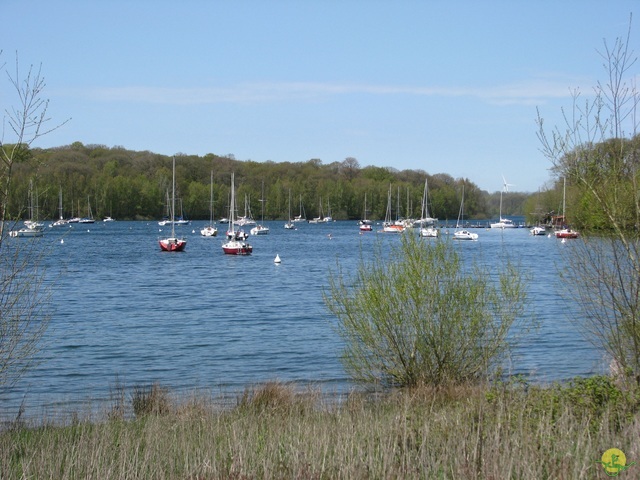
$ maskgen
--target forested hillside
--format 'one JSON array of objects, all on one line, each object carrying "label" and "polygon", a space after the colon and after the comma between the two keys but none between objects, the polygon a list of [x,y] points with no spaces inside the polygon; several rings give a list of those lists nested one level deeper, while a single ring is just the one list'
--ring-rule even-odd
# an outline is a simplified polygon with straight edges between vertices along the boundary
[{"label": "forested hillside", "polygon": [[[413,170],[398,171],[388,167],[369,166],[361,168],[356,158],[351,158],[325,165],[318,159],[292,163],[241,161],[229,156],[176,154],[177,195],[187,217],[191,219],[209,218],[210,190],[210,176],[213,171],[214,209],[216,219],[228,215],[231,172],[235,172],[238,209],[243,213],[246,198],[255,217],[260,216],[263,181],[265,219],[283,219],[288,216],[289,198],[293,215],[298,214],[302,203],[307,219],[319,215],[320,201],[325,215],[330,211],[335,220],[360,219],[364,212],[365,193],[367,197],[367,217],[375,220],[384,219],[390,190],[392,199],[393,217],[420,217],[425,178],[429,187],[429,212],[439,219],[457,219],[463,182],[465,186],[465,218],[495,218],[498,213],[500,192],[489,193],[479,189],[471,179],[454,178],[447,174]],[[157,219],[165,215],[167,193],[171,186],[171,157],[144,151],[132,151],[119,147],[110,148],[102,145],[84,145],[77,142],[69,146],[47,149],[23,150],[19,164],[14,165],[9,211],[12,218],[26,218],[28,214],[29,184],[33,184],[40,219],[59,218],[59,194],[62,193],[64,218],[86,215],[90,204],[93,215],[98,219],[108,215],[118,219]],[[503,196],[503,215],[527,215],[525,202],[531,195],[519,193],[508,193]]]}]

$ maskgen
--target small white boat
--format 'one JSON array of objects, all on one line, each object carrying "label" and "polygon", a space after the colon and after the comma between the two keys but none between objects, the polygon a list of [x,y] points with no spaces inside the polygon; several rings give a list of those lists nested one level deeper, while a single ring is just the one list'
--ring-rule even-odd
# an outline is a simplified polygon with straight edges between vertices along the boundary
[{"label": "small white boat", "polygon": [[259,224],[254,227],[250,230],[250,234],[253,235],[267,235],[269,232],[269,227]]},{"label": "small white boat", "polygon": [[458,230],[454,232],[454,239],[461,240],[477,240],[478,238],[478,234],[471,232],[467,230],[463,229],[464,230]]},{"label": "small white boat", "polygon": [[530,230],[531,235],[538,236],[544,236],[546,235],[546,231],[545,227],[537,226],[536,226],[531,229]]},{"label": "small white boat", "polygon": [[223,252],[228,255],[249,255],[252,253],[253,247],[242,239],[238,239],[238,234],[243,231],[236,232],[234,228],[235,193],[234,177],[234,173],[232,173],[231,180],[231,188],[230,211],[229,223],[230,229],[227,234],[228,241],[222,245]]},{"label": "small white boat", "polygon": [[435,226],[431,225],[426,225],[428,226],[422,226],[419,231],[420,237],[427,238],[436,238],[439,236],[439,232],[437,228]]},{"label": "small white boat", "polygon": [[9,232],[9,237],[39,237],[44,235],[44,224],[37,220],[38,215],[37,198],[37,192],[34,197],[34,193],[33,182],[30,180],[29,189],[29,205],[30,219],[24,221],[24,227],[17,230],[13,230]]},{"label": "small white boat", "polygon": [[213,237],[217,236],[218,230],[213,226],[215,222],[213,216],[213,171],[211,171],[210,188],[210,221],[208,225],[201,229],[201,235],[205,237]]},{"label": "small white boat", "polygon": [[369,219],[367,217],[367,196],[365,192],[364,201],[364,209],[363,216],[362,220],[359,221],[359,230],[362,232],[372,231],[373,229],[373,222]]},{"label": "small white boat", "polygon": [[88,195],[87,200],[87,205],[88,207],[87,212],[87,216],[79,219],[78,223],[85,224],[91,224],[95,223],[95,220],[92,214],[91,208],[90,205],[90,200]]},{"label": "small white boat", "polygon": [[10,237],[41,237],[44,233],[43,228],[39,227],[32,228],[27,226],[24,227],[17,230],[13,230],[9,232]]},{"label": "small white boat", "polygon": [[500,221],[489,224],[491,228],[495,229],[502,228],[500,229],[516,228],[516,226],[512,220],[500,217]]},{"label": "small white boat", "polygon": [[205,237],[216,237],[218,232],[216,228],[210,225],[209,225],[207,226],[206,226],[200,230],[201,235]]},{"label": "small white boat", "polygon": [[250,230],[251,235],[265,235],[269,234],[269,227],[264,225],[264,204],[266,200],[264,198],[264,182],[262,182],[262,198],[260,199],[261,205],[261,223],[257,225]]},{"label": "small white boat", "polygon": [[464,209],[464,182],[462,188],[462,193],[461,202],[458,220],[456,226],[456,230],[453,238],[459,240],[470,240],[474,241],[478,239],[478,234],[469,231],[461,227],[463,221]]},{"label": "small white boat", "polygon": [[385,216],[385,220],[383,223],[383,228],[380,232],[387,233],[401,233],[405,231],[405,226],[400,222],[393,222],[391,219],[392,215],[391,190],[391,184],[389,187],[387,208]]},{"label": "small white boat", "polygon": [[499,217],[499,221],[490,224],[490,227],[496,229],[505,229],[516,228],[516,226],[511,219],[507,219],[502,217],[502,204],[503,192],[508,192],[508,187],[513,185],[507,184],[506,180],[503,175],[503,188],[500,193],[500,202]]}]

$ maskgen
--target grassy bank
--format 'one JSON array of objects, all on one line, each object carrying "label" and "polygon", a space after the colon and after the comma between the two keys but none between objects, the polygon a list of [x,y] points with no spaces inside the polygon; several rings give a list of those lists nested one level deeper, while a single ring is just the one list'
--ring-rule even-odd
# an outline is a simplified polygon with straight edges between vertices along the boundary
[{"label": "grassy bank", "polygon": [[[294,386],[272,383],[246,391],[231,409],[216,407],[212,399],[200,396],[177,400],[159,386],[127,392],[125,403],[119,401],[99,420],[85,421],[74,419],[65,424],[17,425],[0,433],[0,478],[68,479],[105,478],[139,479],[358,478],[546,479],[607,478],[601,465],[596,463],[607,449],[615,447],[625,451],[628,462],[640,460],[640,423],[638,391],[622,390],[605,377],[596,377],[562,386],[532,387],[518,383],[488,387],[453,387],[436,391],[427,387],[375,396],[353,393],[341,402],[327,402],[319,392],[296,390]],[[640,464],[620,474],[620,479],[640,477]]]}]

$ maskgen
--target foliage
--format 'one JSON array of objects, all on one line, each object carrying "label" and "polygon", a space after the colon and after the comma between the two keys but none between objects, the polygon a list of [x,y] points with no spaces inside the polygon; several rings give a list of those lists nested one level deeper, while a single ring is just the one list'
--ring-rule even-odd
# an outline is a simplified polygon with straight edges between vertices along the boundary
[{"label": "foliage", "polygon": [[165,415],[169,413],[170,409],[170,400],[168,394],[168,389],[155,382],[152,386],[135,386],[131,396],[131,401],[134,414],[138,417],[149,415]]},{"label": "foliage", "polygon": [[[362,219],[365,193],[367,197],[368,218],[375,220],[385,219],[389,185],[402,194],[398,205],[394,194],[394,213],[398,207],[400,216],[417,218],[420,214],[425,176],[429,180],[430,209],[437,218],[456,219],[460,204],[461,184],[465,182],[465,215],[471,218],[492,218],[498,215],[499,194],[484,192],[468,179],[452,177],[444,173],[429,174],[414,170],[396,171],[392,168],[368,166],[360,169],[358,161],[351,157],[340,163],[323,164],[319,159],[292,163],[242,161],[210,153],[203,156],[176,154],[177,196],[181,198],[188,219],[209,219],[209,179],[213,170],[215,219],[228,215],[230,173],[235,172],[238,199],[249,198],[252,212],[260,212],[263,180],[265,194],[265,219],[287,219],[289,191],[292,199],[292,211],[298,212],[300,197],[308,219],[318,215],[320,197],[326,212],[328,201],[335,219]],[[29,183],[32,179],[38,191],[40,212],[43,218],[58,218],[59,191],[63,194],[63,214],[65,218],[84,213],[89,197],[95,217],[111,216],[120,219],[139,219],[162,218],[165,205],[166,192],[171,183],[171,157],[144,151],[132,151],[117,147],[110,148],[103,145],[86,145],[76,142],[71,145],[46,149],[35,148],[27,150],[32,160],[14,165],[14,184],[9,197],[8,208],[12,218],[20,218],[24,213]],[[526,193],[510,193],[504,197],[503,210],[508,215],[521,214]]]},{"label": "foliage", "polygon": [[570,272],[561,272],[568,295],[579,298],[582,314],[576,318],[589,338],[611,357],[613,369],[640,382],[640,168],[638,120],[639,93],[632,79],[627,79],[628,74],[632,76],[636,58],[630,48],[631,20],[626,38],[617,38],[612,48],[604,41],[603,57],[607,81],[596,85],[594,100],[579,103],[579,92],[575,92],[571,113],[565,113],[565,126],[552,128],[550,135],[543,127],[543,119],[539,118],[539,135],[544,153],[551,160],[555,172],[570,183],[570,206],[572,218],[581,229],[584,241],[575,243],[563,251],[570,257],[567,263],[573,266]]},{"label": "foliage", "polygon": [[389,386],[412,386],[420,384],[455,384],[487,378],[501,362],[511,346],[508,335],[522,313],[526,298],[525,283],[520,273],[507,261],[504,270],[492,277],[475,263],[466,267],[451,241],[425,243],[410,235],[402,237],[401,244],[386,255],[379,248],[373,260],[362,260],[354,277],[345,277],[340,270],[330,277],[330,288],[324,299],[327,307],[338,319],[337,331],[345,343],[343,361],[347,370],[355,380]]},{"label": "foliage", "polygon": [[[595,377],[591,386],[588,379],[577,381],[574,386],[528,387],[509,385],[489,390],[475,386],[404,389],[374,396],[355,392],[338,397],[300,395],[292,386],[269,385],[266,404],[221,407],[218,401],[200,397],[172,403],[169,414],[107,419],[78,419],[53,425],[49,417],[40,424],[0,431],[0,478],[55,478],[61,480],[83,478],[243,479],[254,478],[408,478],[452,478],[479,479],[606,478],[598,463],[604,451],[614,446],[624,451],[629,463],[639,461],[640,449],[637,443],[640,421],[636,394],[616,396],[598,393],[615,391],[605,378]],[[575,402],[582,392],[589,398],[584,406]],[[637,478],[637,463],[626,473]],[[593,399],[598,406],[594,411],[585,405]]]}]

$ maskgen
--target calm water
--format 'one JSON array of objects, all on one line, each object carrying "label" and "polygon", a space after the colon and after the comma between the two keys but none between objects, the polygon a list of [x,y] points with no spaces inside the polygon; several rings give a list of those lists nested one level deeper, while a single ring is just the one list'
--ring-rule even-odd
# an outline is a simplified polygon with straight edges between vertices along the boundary
[{"label": "calm water", "polygon": [[[53,316],[38,366],[27,374],[11,392],[3,394],[1,416],[13,416],[24,398],[28,415],[76,407],[86,401],[98,402],[108,396],[116,381],[129,387],[156,381],[178,391],[237,392],[254,383],[274,379],[312,384],[332,393],[352,389],[338,359],[341,344],[331,328],[332,320],[321,297],[330,271],[339,261],[345,272],[356,267],[360,252],[370,253],[377,241],[397,243],[400,237],[373,233],[360,235],[355,221],[316,225],[300,224],[295,232],[283,229],[283,222],[267,222],[271,229],[268,236],[250,237],[255,253],[245,258],[223,255],[221,237],[203,238],[198,232],[204,222],[176,228],[189,239],[185,253],[162,253],[157,243],[160,228],[156,222],[118,222],[49,229],[39,241],[52,249],[46,260],[48,276],[54,279]],[[530,236],[527,228],[504,232],[478,228],[478,242],[459,242],[459,249],[486,263],[488,269],[502,261],[506,252],[533,276],[530,284],[531,314],[541,322],[539,331],[527,337],[512,365],[513,371],[533,376],[542,382],[605,371],[601,356],[579,334],[570,320],[576,308],[561,297],[556,280],[557,268],[562,268],[561,248],[572,248],[552,238]],[[283,261],[279,266],[273,263],[277,253]]]}]

